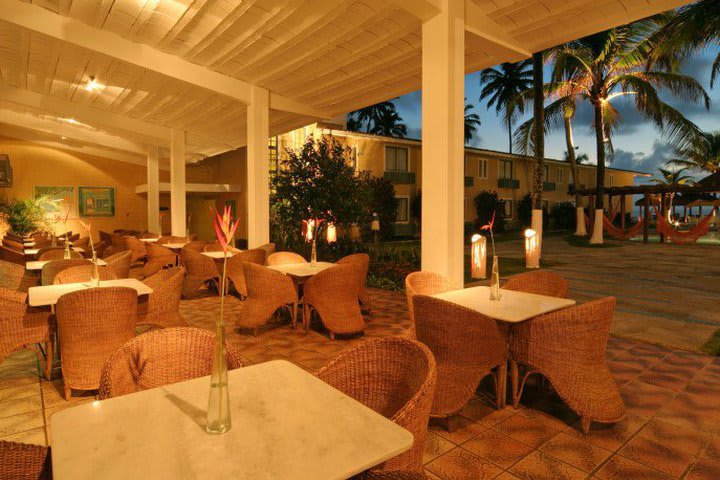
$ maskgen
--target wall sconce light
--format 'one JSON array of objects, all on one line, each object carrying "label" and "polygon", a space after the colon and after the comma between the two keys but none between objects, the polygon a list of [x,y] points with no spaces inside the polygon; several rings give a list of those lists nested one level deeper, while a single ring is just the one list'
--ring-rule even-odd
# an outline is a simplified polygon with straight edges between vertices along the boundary
[{"label": "wall sconce light", "polygon": [[328,223],[327,226],[327,242],[328,244],[333,243],[337,241],[337,235],[336,228],[334,224],[335,223]]},{"label": "wall sconce light", "polygon": [[487,248],[487,244],[486,237],[479,234],[474,234],[471,239],[471,278],[476,279],[486,279]]},{"label": "wall sconce light", "polygon": [[525,252],[526,268],[537,269],[535,268],[540,268],[540,249],[537,232],[531,229],[527,229],[524,233],[525,239]]}]

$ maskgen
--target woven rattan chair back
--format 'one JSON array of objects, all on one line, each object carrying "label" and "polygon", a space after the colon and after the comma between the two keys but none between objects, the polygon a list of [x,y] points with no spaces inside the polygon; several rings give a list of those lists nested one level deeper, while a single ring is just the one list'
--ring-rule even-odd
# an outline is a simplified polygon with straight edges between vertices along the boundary
[{"label": "woven rattan chair back", "polygon": [[126,250],[114,254],[106,258],[105,259],[107,265],[115,274],[117,278],[122,279],[129,278],[131,264],[132,254],[130,250]]},{"label": "woven rattan chair back", "polygon": [[196,252],[203,252],[205,247],[208,243],[207,241],[202,241],[195,240],[188,242],[183,248],[195,251]]},{"label": "woven rattan chair back", "polygon": [[[86,261],[87,265],[81,265],[68,268],[58,273],[53,282],[54,284],[85,283],[91,281],[93,265]],[[115,274],[112,269],[106,266],[98,266],[99,279],[102,281],[116,279]]]},{"label": "woven rattan chair back", "polygon": [[146,298],[141,298],[138,309],[138,325],[144,325],[162,328],[171,327],[186,326],[187,324],[180,314],[180,300],[182,292],[183,281],[186,273],[182,266],[162,270],[143,280],[154,292]]},{"label": "woven rattan chair back", "polygon": [[481,380],[488,374],[494,374],[496,390],[496,403],[498,408],[504,407],[507,355],[507,329],[500,327],[496,321],[481,314],[449,302],[422,295],[414,295],[413,300],[417,340],[428,346],[435,358],[437,364],[438,382],[431,416],[444,418],[458,413],[474,395]]},{"label": "woven rattan chair back", "polygon": [[[48,246],[39,248],[35,255],[35,259],[39,261],[52,260],[58,260],[64,258],[64,253],[65,249],[61,246]],[[71,252],[71,256],[76,252]],[[76,256],[71,258],[78,258]]]},{"label": "woven rattan chair back", "polygon": [[203,251],[206,252],[218,252],[223,251],[223,246],[218,242],[211,242],[213,243],[208,243],[204,246]]},{"label": "woven rattan chair back", "polygon": [[543,270],[518,274],[510,277],[503,287],[504,289],[562,298],[568,297],[568,282],[564,277],[554,272]]},{"label": "woven rattan chair back", "polygon": [[[177,327],[147,332],[130,340],[110,356],[104,365],[101,376],[99,395],[101,399],[105,399],[163,386],[208,375],[211,373],[215,341],[215,336],[211,331],[190,327]],[[227,357],[228,369],[235,369],[243,366],[239,356],[233,348],[226,344],[225,348]]]},{"label": "woven rattan chair back", "polygon": [[0,478],[8,480],[52,480],[52,467],[50,455],[50,447],[0,440]]},{"label": "woven rattan chair back", "polygon": [[413,311],[413,297],[416,295],[432,295],[449,291],[454,289],[452,282],[446,277],[440,274],[432,272],[412,272],[406,276],[405,285],[406,297],[411,324],[408,333],[408,338],[415,338],[415,323]]},{"label": "woven rattan chair back", "polygon": [[228,278],[233,284],[240,297],[243,298],[247,296],[247,288],[243,272],[243,263],[247,262],[262,266],[265,264],[266,256],[265,250],[261,249],[250,249],[252,250],[241,251],[236,253],[227,260],[227,272]]},{"label": "woven rattan chair back", "polygon": [[271,255],[276,252],[276,244],[271,242],[272,243],[267,243],[259,246],[257,248],[265,250],[266,254],[266,260]]},{"label": "woven rattan chair back", "polygon": [[186,298],[195,295],[202,285],[210,281],[217,281],[219,274],[215,261],[211,258],[197,251],[186,246],[181,250],[180,255],[181,264],[185,267],[187,274],[184,280],[182,295]]},{"label": "woven rattan chair back", "polygon": [[80,258],[81,259],[57,260],[53,260],[43,265],[41,272],[41,284],[45,286],[54,284],[55,277],[62,271],[74,267],[87,265],[87,260]]},{"label": "woven rattan chair back", "polygon": [[247,295],[236,320],[237,327],[256,329],[267,322],[279,308],[287,306],[291,309],[294,328],[296,320],[298,297],[293,280],[288,276],[258,264],[243,261],[242,266],[244,279],[247,287]]},{"label": "woven rattan chair back", "polygon": [[414,437],[414,445],[410,450],[380,465],[372,470],[405,470],[415,472],[422,472],[424,451],[427,435],[428,423],[436,382],[436,365],[432,354],[427,347],[416,341],[396,337],[369,340],[343,353],[315,374],[322,380],[410,431]]},{"label": "woven rattan chair back", "polygon": [[124,238],[127,246],[131,252],[131,264],[144,260],[147,256],[146,243],[141,241],[133,236],[125,236]]},{"label": "woven rattan chair back", "polygon": [[358,281],[360,286],[358,296],[360,303],[367,308],[371,308],[371,301],[366,286],[367,278],[369,269],[370,259],[368,254],[361,253],[357,254],[352,254],[339,259],[336,263],[341,265],[344,264],[351,264],[357,267],[356,272],[358,276]]},{"label": "woven rattan chair back", "polygon": [[269,255],[266,260],[267,265],[270,266],[287,264],[302,263],[307,263],[307,260],[299,254],[292,252],[284,251],[276,252]]},{"label": "woven rattan chair back", "polygon": [[316,311],[324,325],[329,331],[332,339],[338,334],[347,334],[364,332],[365,324],[358,301],[358,293],[360,289],[360,275],[358,271],[359,267],[354,264],[344,264],[331,267],[318,273],[304,283],[303,300],[305,327],[309,327],[310,314],[309,306]]},{"label": "woven rattan chair back", "polygon": [[163,269],[176,264],[177,256],[172,250],[155,243],[148,243],[146,246],[147,256],[147,260],[143,268],[143,276],[148,277]]},{"label": "woven rattan chair back", "polygon": [[93,288],[69,293],[60,297],[56,306],[56,314],[59,336],[59,343],[63,366],[63,375],[66,399],[70,397],[71,389],[92,390],[99,388],[100,375],[104,364],[111,354],[134,336],[137,317],[137,293],[133,288],[117,287]]}]

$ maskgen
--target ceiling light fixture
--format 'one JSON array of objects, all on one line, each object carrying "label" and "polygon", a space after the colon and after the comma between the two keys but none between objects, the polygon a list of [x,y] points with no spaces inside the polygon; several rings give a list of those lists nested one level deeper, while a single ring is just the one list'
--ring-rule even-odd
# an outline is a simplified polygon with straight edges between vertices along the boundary
[{"label": "ceiling light fixture", "polygon": [[95,91],[99,90],[103,88],[103,85],[102,85],[96,81],[95,77],[90,77],[90,78],[87,82],[84,88],[88,91],[92,92]]},{"label": "ceiling light fixture", "polygon": [[78,122],[73,118],[66,118],[65,121],[70,124],[75,124]]}]

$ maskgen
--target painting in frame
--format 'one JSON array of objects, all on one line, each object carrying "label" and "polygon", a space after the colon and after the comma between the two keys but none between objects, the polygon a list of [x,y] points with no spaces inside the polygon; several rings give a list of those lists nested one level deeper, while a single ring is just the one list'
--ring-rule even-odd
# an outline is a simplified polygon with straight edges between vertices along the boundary
[{"label": "painting in frame", "polygon": [[68,218],[77,218],[77,210],[74,205],[75,195],[75,186],[37,185],[33,187],[33,198],[45,197],[49,201],[43,203],[43,209],[45,210],[47,218],[53,218],[59,215],[64,215],[67,206],[71,206]]},{"label": "painting in frame", "polygon": [[78,197],[79,213],[81,217],[111,217],[115,216],[115,187],[98,187],[80,186],[78,189]]}]

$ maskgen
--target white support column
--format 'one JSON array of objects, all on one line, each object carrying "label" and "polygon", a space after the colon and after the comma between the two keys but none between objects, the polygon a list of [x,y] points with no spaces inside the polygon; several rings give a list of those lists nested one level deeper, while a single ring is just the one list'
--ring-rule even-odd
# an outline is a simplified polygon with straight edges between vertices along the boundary
[{"label": "white support column", "polygon": [[185,131],[173,129],[171,133],[170,158],[171,222],[171,236],[186,237],[186,177],[185,170],[186,166],[185,159]]},{"label": "white support column", "polygon": [[460,288],[463,284],[464,272],[463,228],[464,224],[464,50],[464,0],[441,0],[442,12],[424,23],[422,27],[422,203],[421,266],[423,271],[431,271],[445,275]]},{"label": "white support column", "polygon": [[268,90],[253,85],[251,92],[251,103],[247,109],[247,198],[248,220],[248,247],[253,248],[269,242],[269,154],[268,149],[269,127],[269,95]]},{"label": "white support column", "polygon": [[147,225],[148,231],[154,233],[162,235],[159,210],[160,209],[159,200],[159,158],[158,147],[153,145],[148,147],[147,160],[147,197],[148,219]]}]

